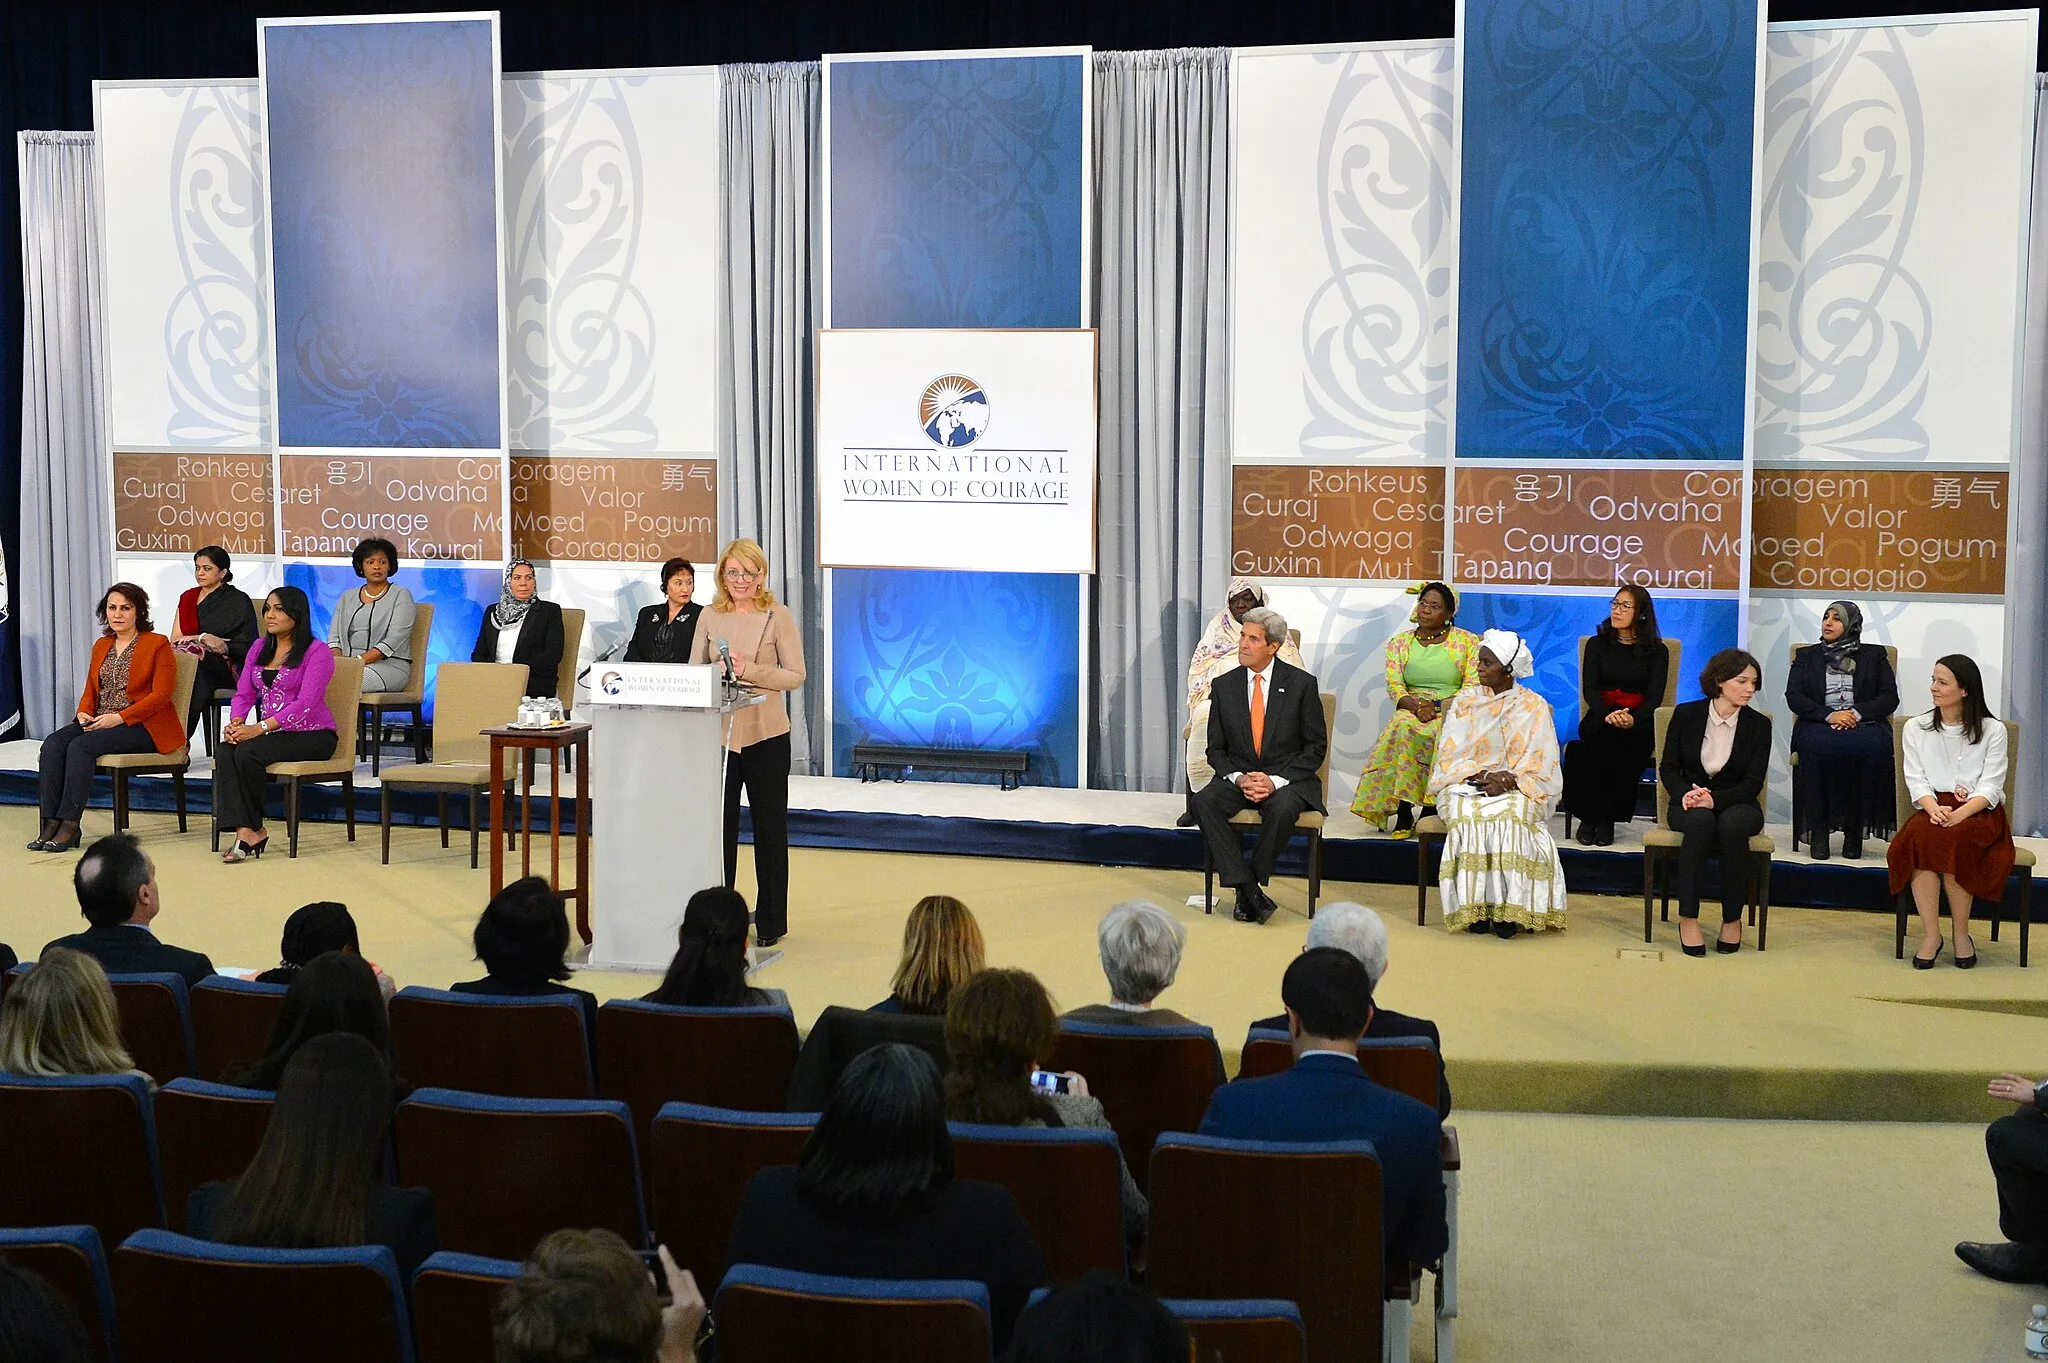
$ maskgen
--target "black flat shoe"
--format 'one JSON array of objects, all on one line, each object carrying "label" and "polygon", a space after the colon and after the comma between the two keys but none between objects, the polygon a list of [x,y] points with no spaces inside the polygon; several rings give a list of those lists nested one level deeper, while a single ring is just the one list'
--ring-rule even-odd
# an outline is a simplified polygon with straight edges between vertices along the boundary
[{"label": "black flat shoe", "polygon": [[52,839],[42,841],[38,849],[45,853],[61,853],[76,850],[80,847],[83,835],[79,832],[73,832],[68,841],[60,841]]},{"label": "black flat shoe", "polygon": [[784,934],[756,938],[756,947],[763,950],[771,948],[779,944],[783,939]]},{"label": "black flat shoe", "polygon": [[1813,839],[1809,845],[1809,856],[1814,861],[1829,861],[1831,856],[1828,836],[1820,836]]},{"label": "black flat shoe", "polygon": [[1512,922],[1504,922],[1491,925],[1495,936],[1503,940],[1511,939],[1520,933],[1522,929],[1520,925]]},{"label": "black flat shoe", "polygon": [[1860,860],[1863,855],[1863,846],[1861,840],[1844,842],[1841,855],[1847,860]]},{"label": "black flat shoe", "polygon": [[1926,958],[1920,958],[1916,953],[1912,958],[1913,967],[1917,970],[1929,970],[1933,968],[1940,956],[1944,945],[1938,941],[1936,951],[1932,957]]},{"label": "black flat shoe", "polygon": [[1603,847],[1612,846],[1615,840],[1615,824],[1611,822],[1603,822],[1599,827],[1597,838],[1597,845]]},{"label": "black flat shoe", "polygon": [[1952,958],[1957,969],[1970,969],[1975,967],[1978,962],[1978,955],[1974,946],[1974,941],[1972,937],[1972,953],[1966,957],[1957,952],[1953,953]]},{"label": "black flat shoe", "polygon": [[1197,821],[1192,811],[1185,811],[1177,817],[1175,825],[1178,829],[1196,827]]},{"label": "black flat shoe", "polygon": [[1466,932],[1477,935],[1489,933],[1493,926],[1490,922],[1480,921],[1468,925]]}]

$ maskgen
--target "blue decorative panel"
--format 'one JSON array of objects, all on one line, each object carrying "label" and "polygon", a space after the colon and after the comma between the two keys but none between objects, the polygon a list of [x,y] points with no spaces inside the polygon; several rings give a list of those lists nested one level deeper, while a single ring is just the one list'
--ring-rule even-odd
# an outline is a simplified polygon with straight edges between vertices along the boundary
[{"label": "blue decorative panel", "polygon": [[893,61],[835,60],[829,66],[831,324],[847,328],[1049,328],[1082,326],[1083,198],[1089,187],[1085,129],[1086,59],[1079,54]]},{"label": "blue decorative panel", "polygon": [[[498,603],[502,576],[497,570],[437,567],[401,568],[392,579],[409,590],[418,605],[432,605],[435,610],[428,643],[427,700],[430,718],[435,692],[435,665],[445,661],[469,662],[487,608]],[[311,607],[314,632],[320,639],[328,639],[336,604],[343,593],[361,583],[350,565],[287,562],[284,566],[285,582],[306,592]]]},{"label": "blue decorative panel", "polygon": [[1030,752],[1029,784],[1072,787],[1079,785],[1079,608],[1075,577],[1067,575],[844,569],[833,572],[833,749],[837,775],[850,775],[852,746],[859,742]]},{"label": "blue decorative panel", "polygon": [[283,446],[498,448],[503,395],[497,193],[499,76],[489,20],[267,25],[262,31],[277,363],[278,440]]},{"label": "blue decorative panel", "polygon": [[1759,22],[1757,0],[1679,0],[1657,5],[1622,5],[1606,0],[1466,0],[1461,21],[1463,53],[1456,455],[1506,459],[1574,457],[1741,460],[1750,416],[1746,402]]},{"label": "blue decorative panel", "polygon": [[[1557,596],[1462,590],[1456,624],[1477,634],[1491,627],[1514,631],[1527,641],[1537,665],[1534,675],[1521,683],[1541,693],[1554,709],[1561,744],[1577,736],[1580,707],[1579,639],[1592,634],[1606,617],[1609,598],[1597,596]],[[1711,654],[1738,643],[1739,615],[1736,600],[1659,596],[1655,600],[1660,635],[1682,643],[1675,697],[1679,703],[1699,698],[1698,675]],[[1767,675],[1763,682],[1782,691],[1784,678]]]}]

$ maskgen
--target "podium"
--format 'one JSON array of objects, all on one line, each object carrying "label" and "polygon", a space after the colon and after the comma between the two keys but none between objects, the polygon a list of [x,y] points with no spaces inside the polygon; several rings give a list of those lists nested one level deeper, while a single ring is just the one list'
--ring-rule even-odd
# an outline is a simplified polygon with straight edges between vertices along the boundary
[{"label": "podium", "polygon": [[726,742],[734,713],[763,701],[759,695],[732,694],[716,665],[600,663],[590,670],[591,760],[586,770],[593,784],[592,860],[595,921],[588,965],[598,969],[661,972],[667,968],[677,948],[677,933],[688,898],[700,889],[724,884],[723,819]]}]

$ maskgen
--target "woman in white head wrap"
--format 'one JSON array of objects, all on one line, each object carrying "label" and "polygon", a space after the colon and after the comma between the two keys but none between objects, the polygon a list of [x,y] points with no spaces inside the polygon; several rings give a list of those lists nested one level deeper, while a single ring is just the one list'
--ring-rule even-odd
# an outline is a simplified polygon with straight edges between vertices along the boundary
[{"label": "woman in white head wrap", "polygon": [[[1185,762],[1190,794],[1205,787],[1214,775],[1206,759],[1210,689],[1214,679],[1237,666],[1242,617],[1248,610],[1268,604],[1265,592],[1248,577],[1231,577],[1226,594],[1226,608],[1210,621],[1193,654],[1188,669],[1188,727],[1184,729]],[[1281,644],[1279,660],[1306,670],[1298,648],[1291,639]]]},{"label": "woman in white head wrap", "polygon": [[1561,862],[1545,823],[1560,799],[1562,779],[1553,713],[1543,697],[1515,682],[1532,674],[1535,666],[1524,639],[1506,630],[1489,630],[1480,636],[1478,683],[1454,696],[1445,714],[1427,789],[1448,827],[1440,871],[1440,890],[1447,929],[1491,930],[1506,938],[1523,929],[1548,930],[1565,927],[1566,889]]}]

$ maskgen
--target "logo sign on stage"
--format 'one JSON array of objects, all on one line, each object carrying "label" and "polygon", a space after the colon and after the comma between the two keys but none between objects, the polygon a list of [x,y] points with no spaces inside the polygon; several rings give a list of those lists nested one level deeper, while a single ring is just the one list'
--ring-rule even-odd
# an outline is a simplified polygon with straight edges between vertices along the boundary
[{"label": "logo sign on stage", "polygon": [[1074,574],[1094,572],[1096,433],[1096,336],[1092,330],[826,330],[819,334],[818,472],[820,557],[826,565]]},{"label": "logo sign on stage", "polygon": [[689,665],[599,662],[590,671],[590,697],[592,704],[618,706],[709,709],[719,705],[719,666],[708,664]]}]

